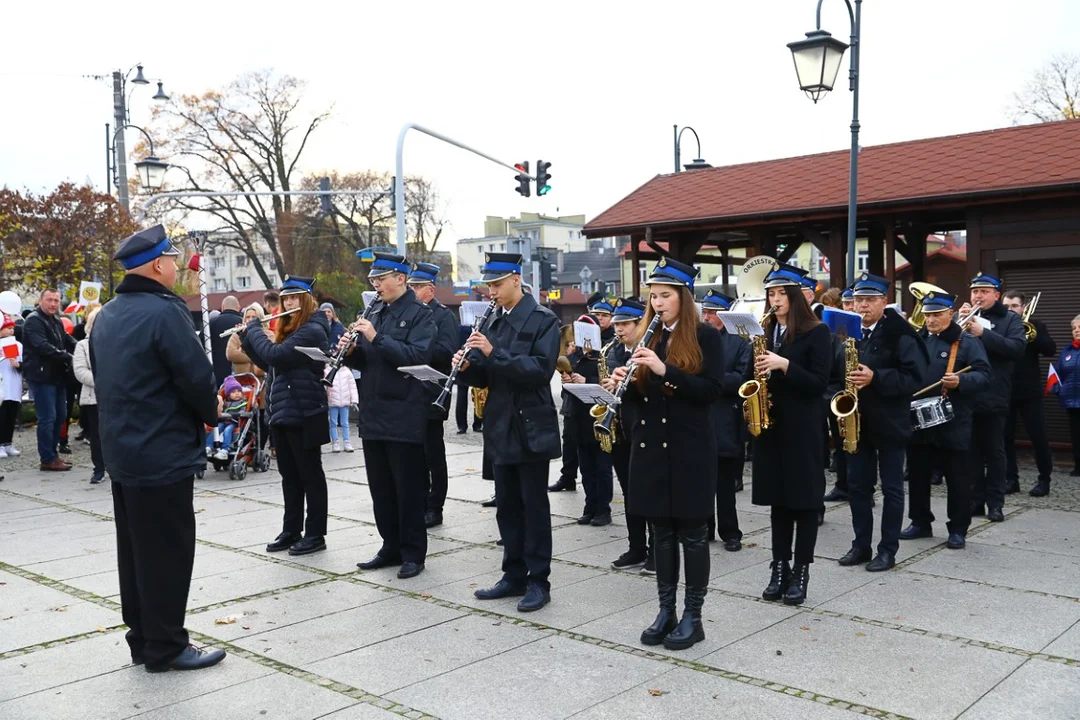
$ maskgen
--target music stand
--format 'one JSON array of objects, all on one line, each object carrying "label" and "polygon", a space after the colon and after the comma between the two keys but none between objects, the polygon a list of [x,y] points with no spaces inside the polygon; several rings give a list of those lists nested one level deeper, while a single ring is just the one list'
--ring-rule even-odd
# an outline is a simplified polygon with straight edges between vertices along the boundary
[{"label": "music stand", "polygon": [[404,366],[398,368],[399,372],[404,373],[425,382],[436,382],[441,383],[447,380],[448,376],[427,365],[415,365],[413,366]]}]

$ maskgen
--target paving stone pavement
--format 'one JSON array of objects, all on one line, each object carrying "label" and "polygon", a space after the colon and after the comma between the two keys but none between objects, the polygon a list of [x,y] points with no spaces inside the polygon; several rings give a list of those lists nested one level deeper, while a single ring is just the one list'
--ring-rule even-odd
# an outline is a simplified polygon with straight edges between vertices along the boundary
[{"label": "paving stone pavement", "polygon": [[[749,473],[737,503],[746,536],[739,554],[713,546],[710,591],[704,610],[706,641],[683,653],[640,646],[637,636],[656,614],[654,581],[635,572],[614,571],[608,564],[626,548],[621,500],[615,502],[615,523],[605,528],[577,527],[581,493],[553,493],[554,553],[552,604],[539,613],[520,615],[513,600],[480,602],[471,593],[498,579],[500,558],[493,510],[479,507],[493,487],[482,479],[479,435],[456,435],[450,423],[446,433],[451,481],[444,525],[432,530],[427,570],[414,580],[399,580],[391,570],[359,572],[354,565],[379,548],[361,453],[324,455],[332,514],[326,552],[302,558],[267,555],[261,547],[280,530],[280,480],[274,471],[233,482],[213,472],[196,484],[197,552],[187,623],[195,641],[228,649],[226,662],[205,672],[150,675],[130,665],[119,610],[109,484],[89,486],[86,448],[76,447],[73,473],[39,474],[32,459],[4,460],[0,490],[0,718],[324,718],[340,720],[531,718],[798,718],[832,720],[859,717],[951,719],[1080,719],[1080,481],[1057,475],[1049,498],[1010,495],[1002,525],[976,519],[964,552],[944,548],[945,505],[941,489],[935,489],[936,537],[902,544],[897,570],[877,575],[835,564],[850,542],[850,514],[843,504],[831,505],[820,537],[806,606],[792,608],[760,600],[770,557],[767,511],[750,505]],[[1024,490],[1035,481],[1032,467],[1022,468]],[[23,447],[32,447],[32,435],[20,432]]]}]

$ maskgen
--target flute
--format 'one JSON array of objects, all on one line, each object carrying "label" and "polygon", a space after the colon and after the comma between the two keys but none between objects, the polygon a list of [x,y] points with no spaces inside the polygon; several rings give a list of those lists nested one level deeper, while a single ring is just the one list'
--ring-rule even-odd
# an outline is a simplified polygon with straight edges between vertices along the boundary
[{"label": "flute", "polygon": [[[260,319],[260,323],[267,323],[271,321],[299,311],[299,307]],[[219,337],[224,338],[239,333],[244,332],[247,328],[247,324],[242,324],[222,332]]]}]

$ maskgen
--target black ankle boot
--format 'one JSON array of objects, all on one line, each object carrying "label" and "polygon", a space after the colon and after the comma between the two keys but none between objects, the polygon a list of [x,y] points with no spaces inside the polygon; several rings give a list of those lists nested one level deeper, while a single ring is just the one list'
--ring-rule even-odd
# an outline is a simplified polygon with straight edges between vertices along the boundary
[{"label": "black ankle boot", "polygon": [[676,609],[676,592],[679,579],[678,550],[675,530],[671,526],[657,525],[654,530],[653,537],[654,542],[653,553],[660,609],[655,621],[641,635],[641,644],[653,646],[661,644],[665,638],[678,624]]},{"label": "black ankle boot", "polygon": [[779,600],[784,596],[788,589],[791,578],[791,569],[788,560],[781,561],[775,560],[771,563],[771,574],[769,583],[761,595],[763,599],[769,601],[775,601]]},{"label": "black ankle boot", "polygon": [[686,649],[705,639],[701,616],[701,612],[707,590],[710,570],[710,559],[707,536],[707,527],[705,524],[684,533],[681,538],[684,550],[686,585],[683,616],[679,624],[664,640],[664,647],[671,650]]},{"label": "black ankle boot", "polygon": [[784,605],[800,605],[805,601],[809,577],[809,564],[804,564],[796,563],[792,571],[791,581],[783,598]]},{"label": "black ankle boot", "polygon": [[660,610],[652,625],[643,631],[640,639],[642,644],[650,646],[660,645],[664,640],[676,627],[679,622],[675,608],[677,585],[658,582],[658,589],[660,604]]}]

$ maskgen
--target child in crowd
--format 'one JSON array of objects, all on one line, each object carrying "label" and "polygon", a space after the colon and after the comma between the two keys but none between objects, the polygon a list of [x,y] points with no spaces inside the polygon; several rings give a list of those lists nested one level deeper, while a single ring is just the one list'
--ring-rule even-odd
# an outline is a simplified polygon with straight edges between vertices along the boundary
[{"label": "child in crowd", "polygon": [[233,419],[219,424],[218,429],[221,438],[219,442],[215,442],[213,432],[207,434],[206,449],[207,455],[219,460],[227,460],[234,433],[238,425],[238,419],[239,413],[247,411],[248,402],[241,384],[231,375],[225,378],[223,385],[224,400],[219,394],[218,401],[218,412],[219,416],[226,414],[231,415]]},{"label": "child in crowd", "polygon": [[17,421],[23,394],[23,382],[20,367],[23,357],[23,348],[21,343],[14,339],[15,323],[13,318],[0,314],[0,388],[0,458],[17,456],[21,453],[12,444],[14,431]]},{"label": "child in crowd", "polygon": [[[351,405],[357,405],[359,401],[359,396],[357,384],[348,368],[342,368],[335,376],[333,384],[327,388],[328,399],[330,432],[332,444],[332,452],[336,453],[342,451],[342,442],[344,451],[351,453],[354,449],[350,441],[350,431],[349,410]],[[338,425],[341,429],[339,442]],[[329,374],[329,366],[324,372]]]}]

